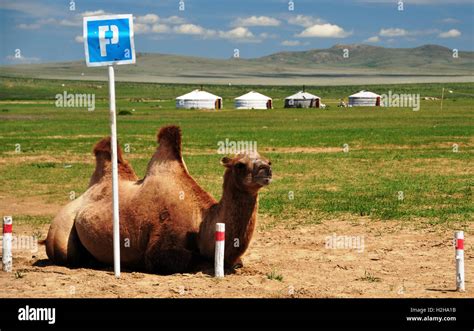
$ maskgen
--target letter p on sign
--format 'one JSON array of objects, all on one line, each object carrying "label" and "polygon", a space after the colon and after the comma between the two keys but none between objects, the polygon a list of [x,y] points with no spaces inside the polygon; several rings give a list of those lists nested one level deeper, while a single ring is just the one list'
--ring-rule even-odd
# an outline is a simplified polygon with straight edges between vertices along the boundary
[{"label": "letter p on sign", "polygon": [[[107,52],[106,45],[109,44],[117,44],[119,40],[119,31],[117,26],[116,25],[112,25],[110,26],[99,26],[99,37],[100,49],[101,57],[105,57],[107,56]],[[112,35],[110,39],[109,38],[106,34],[107,31],[111,31]]]},{"label": "letter p on sign", "polygon": [[123,64],[131,64],[135,63],[135,52],[133,34],[133,16],[129,14],[125,15],[108,15],[102,16],[84,17],[84,42],[87,66],[93,67],[98,66],[116,65]]}]

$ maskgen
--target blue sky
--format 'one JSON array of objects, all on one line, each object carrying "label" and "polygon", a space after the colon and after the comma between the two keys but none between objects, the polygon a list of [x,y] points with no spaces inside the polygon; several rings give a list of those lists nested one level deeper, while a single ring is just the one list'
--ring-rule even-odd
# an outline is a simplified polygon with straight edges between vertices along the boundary
[{"label": "blue sky", "polygon": [[[398,0],[293,0],[295,10],[289,11],[289,0],[184,0],[184,10],[179,10],[180,0],[25,0],[0,0],[0,64],[27,63],[78,60],[84,59],[84,47],[82,41],[82,16],[113,13],[134,15],[136,52],[154,52],[220,58],[230,58],[238,48],[241,57],[250,58],[266,55],[280,51],[291,51],[330,47],[336,44],[363,43],[387,47],[413,47],[425,44],[437,44],[461,50],[474,50],[474,0],[403,0],[403,11],[398,10]],[[20,57],[15,57],[15,50],[20,50]]]}]

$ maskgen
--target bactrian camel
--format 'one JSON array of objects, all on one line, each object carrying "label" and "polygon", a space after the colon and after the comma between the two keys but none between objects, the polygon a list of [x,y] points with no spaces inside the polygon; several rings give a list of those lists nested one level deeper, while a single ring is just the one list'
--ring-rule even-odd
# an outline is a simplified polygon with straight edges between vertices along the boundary
[{"label": "bactrian camel", "polygon": [[[256,153],[238,155],[232,158],[225,157],[220,161],[225,168],[222,199],[218,202],[198,185],[188,172],[181,153],[181,132],[178,126],[162,127],[158,135],[159,146],[148,164],[145,177],[139,181],[131,165],[123,158],[122,151],[118,150],[121,264],[130,269],[165,274],[191,271],[204,260],[213,260],[215,245],[215,224],[219,222],[226,225],[225,265],[229,268],[240,266],[242,256],[248,247],[256,226],[259,190],[270,183],[272,176],[271,163]],[[79,266],[92,259],[109,265],[113,264],[113,243],[111,157],[110,138],[104,138],[95,145],[96,166],[87,190],[81,196],[67,204],[53,220],[45,243],[48,258],[58,265]]]}]

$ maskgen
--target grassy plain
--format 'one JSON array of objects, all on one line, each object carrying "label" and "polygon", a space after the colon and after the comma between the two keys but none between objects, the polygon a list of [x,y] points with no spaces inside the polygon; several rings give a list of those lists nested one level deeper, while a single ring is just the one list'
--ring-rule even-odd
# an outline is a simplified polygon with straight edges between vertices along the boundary
[{"label": "grassy plain", "polygon": [[[175,110],[174,98],[193,89],[195,85],[132,83],[119,83],[117,87],[117,111],[128,110],[132,115],[118,117],[119,140],[123,149],[127,143],[131,150],[126,155],[139,175],[143,175],[147,163],[156,147],[157,128],[167,124],[178,124],[182,127],[184,157],[190,172],[200,184],[218,199],[221,189],[223,168],[219,165],[218,142],[227,139],[235,141],[256,141],[260,152],[273,160],[275,179],[271,186],[263,191],[260,198],[260,213],[269,216],[277,224],[283,222],[288,228],[353,214],[379,220],[388,219],[406,221],[421,219],[434,223],[466,222],[473,219],[474,157],[474,99],[471,94],[474,83],[455,83],[444,86],[452,90],[440,111],[440,100],[423,100],[419,111],[403,108],[336,108],[337,100],[364,88],[359,86],[306,87],[307,91],[321,96],[329,109],[283,109],[283,98],[297,91],[299,87],[277,86],[264,87],[209,85],[206,89],[225,98],[222,111]],[[36,201],[46,212],[33,212],[27,208],[14,217],[18,222],[43,224],[49,222],[48,204],[64,205],[68,202],[72,190],[77,195],[84,191],[95,166],[91,148],[100,138],[109,134],[108,118],[107,83],[99,82],[47,80],[13,78],[0,78],[0,195],[3,207],[15,200]],[[233,98],[251,89],[255,89],[274,98],[275,110],[233,110]],[[373,85],[370,90],[380,93],[418,93],[422,96],[440,97],[443,85],[439,84]],[[96,111],[88,111],[84,108],[56,108],[54,102],[55,94],[64,92],[96,94]],[[348,145],[348,152],[343,151],[344,144]]]}]

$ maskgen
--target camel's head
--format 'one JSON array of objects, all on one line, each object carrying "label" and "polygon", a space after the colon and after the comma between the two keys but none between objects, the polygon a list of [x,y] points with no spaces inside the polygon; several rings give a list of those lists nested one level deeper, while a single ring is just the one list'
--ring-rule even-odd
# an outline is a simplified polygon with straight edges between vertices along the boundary
[{"label": "camel's head", "polygon": [[231,176],[234,180],[234,182],[242,188],[248,191],[254,191],[270,184],[272,176],[271,162],[267,159],[255,152],[255,153],[237,155],[233,158],[227,157],[222,158],[221,163],[227,168],[226,173],[227,176]]}]

